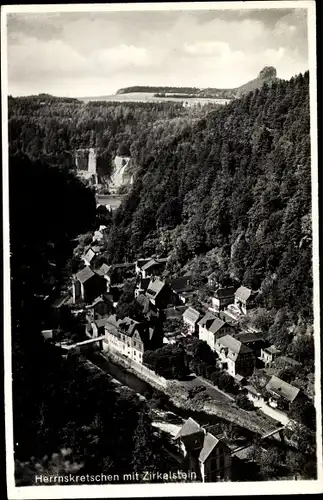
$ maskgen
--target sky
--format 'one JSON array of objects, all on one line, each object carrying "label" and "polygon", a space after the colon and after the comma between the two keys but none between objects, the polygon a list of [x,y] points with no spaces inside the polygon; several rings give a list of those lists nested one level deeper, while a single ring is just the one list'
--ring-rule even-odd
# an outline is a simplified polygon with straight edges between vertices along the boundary
[{"label": "sky", "polygon": [[113,94],[120,88],[137,85],[195,86],[201,88],[234,88],[256,77],[264,66],[275,66],[278,77],[287,79],[308,69],[307,10],[298,9],[255,9],[251,10],[158,11],[53,13],[9,14],[7,20],[8,46],[8,93],[14,96],[47,93],[58,96],[75,97],[103,96]]}]

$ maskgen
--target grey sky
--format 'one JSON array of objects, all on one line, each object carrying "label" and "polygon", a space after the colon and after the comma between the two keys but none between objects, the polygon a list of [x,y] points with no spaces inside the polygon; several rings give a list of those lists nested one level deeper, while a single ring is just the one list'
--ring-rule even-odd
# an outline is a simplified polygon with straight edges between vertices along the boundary
[{"label": "grey sky", "polygon": [[13,95],[37,94],[43,92],[60,95],[81,97],[112,94],[119,88],[134,85],[169,85],[225,88],[238,86],[255,77],[265,65],[275,65],[279,77],[288,78],[308,69],[307,28],[307,11],[298,9],[266,9],[241,11],[167,11],[67,13],[43,14],[9,14],[8,19],[8,63],[9,93]]}]

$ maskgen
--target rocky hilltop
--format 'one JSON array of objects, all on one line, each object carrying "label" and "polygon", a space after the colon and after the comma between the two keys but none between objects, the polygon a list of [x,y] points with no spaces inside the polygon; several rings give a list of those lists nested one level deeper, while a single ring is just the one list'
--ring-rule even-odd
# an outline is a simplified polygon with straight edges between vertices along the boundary
[{"label": "rocky hilltop", "polygon": [[147,93],[158,94],[159,97],[166,97],[166,94],[181,97],[195,97],[206,98],[231,99],[236,98],[248,92],[257,88],[261,88],[264,83],[270,83],[277,78],[277,72],[275,68],[271,66],[266,66],[261,70],[256,78],[236,88],[229,89],[207,88],[203,89],[188,87],[174,87],[152,86],[136,86],[120,89],[115,93],[118,95],[132,93]]}]

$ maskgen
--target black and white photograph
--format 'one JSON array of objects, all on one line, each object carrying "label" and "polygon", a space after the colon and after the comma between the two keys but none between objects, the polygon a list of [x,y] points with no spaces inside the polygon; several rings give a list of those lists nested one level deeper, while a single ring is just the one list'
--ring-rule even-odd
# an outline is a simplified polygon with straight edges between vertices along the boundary
[{"label": "black and white photograph", "polygon": [[4,294],[4,356],[7,489],[9,499],[131,497],[322,493],[322,426],[320,384],[320,304],[319,291],[316,42],[315,1],[14,5],[2,7],[1,17]]}]

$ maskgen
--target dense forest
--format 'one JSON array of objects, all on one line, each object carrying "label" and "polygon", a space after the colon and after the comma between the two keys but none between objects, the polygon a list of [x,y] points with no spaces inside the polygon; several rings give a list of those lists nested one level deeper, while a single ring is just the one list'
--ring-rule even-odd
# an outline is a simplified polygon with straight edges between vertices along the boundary
[{"label": "dense forest", "polygon": [[[187,109],[176,103],[133,103],[83,102],[46,96],[9,99],[10,182],[13,348],[16,458],[21,461],[30,459],[30,449],[38,458],[68,446],[74,449],[79,463],[94,455],[101,457],[101,470],[125,470],[125,462],[120,463],[117,452],[119,434],[115,422],[122,427],[130,411],[132,424],[119,445],[127,447],[120,455],[127,461],[136,448],[141,459],[146,453],[130,438],[148,422],[144,409],[134,400],[120,402],[116,400],[107,381],[98,376],[98,384],[87,380],[84,370],[75,358],[64,360],[41,342],[40,329],[47,327],[48,310],[43,298],[64,282],[67,262],[72,254],[72,240],[79,234],[92,229],[95,219],[95,201],[93,193],[73,176],[73,152],[79,148],[97,147],[102,162],[108,164],[113,155],[122,152],[131,156],[134,170],[134,184],[118,210],[113,214],[105,244],[105,257],[109,263],[123,262],[150,255],[170,256],[164,276],[168,278],[190,273],[201,290],[210,274],[220,283],[231,281],[259,290],[256,307],[245,319],[287,355],[302,363],[302,368],[288,379],[312,397],[314,370],[313,319],[310,126],[309,113],[309,72],[286,81],[276,80],[224,106],[207,106]],[[54,417],[56,407],[61,408],[59,421]],[[91,470],[91,458],[83,468]],[[98,396],[104,384],[104,398]],[[84,434],[75,431],[84,427]]]},{"label": "dense forest", "polygon": [[156,253],[171,256],[166,270],[169,277],[190,271],[198,282],[213,272],[219,283],[229,277],[260,292],[258,302],[258,313],[254,320],[270,340],[307,365],[309,370],[313,370],[313,346],[311,327],[313,318],[312,301],[311,177],[308,72],[286,81],[279,80],[208,114],[165,142],[164,147],[153,141],[147,145],[143,161],[139,162],[136,179],[133,188],[115,216],[107,242],[107,252],[111,262],[118,262]]},{"label": "dense forest", "polygon": [[158,464],[157,449],[159,445],[154,436],[145,407],[132,392],[116,395],[107,375],[89,373],[81,357],[70,355],[65,360],[52,344],[48,345],[41,336],[41,329],[50,327],[50,300],[56,289],[61,287],[65,277],[64,271],[73,249],[72,240],[78,235],[92,228],[95,220],[95,199],[93,193],[65,168],[53,167],[42,161],[31,162],[25,155],[17,155],[10,158],[10,229],[13,401],[14,435],[17,485],[34,484],[36,473],[74,473],[91,474],[131,472],[134,467],[153,467]]}]

